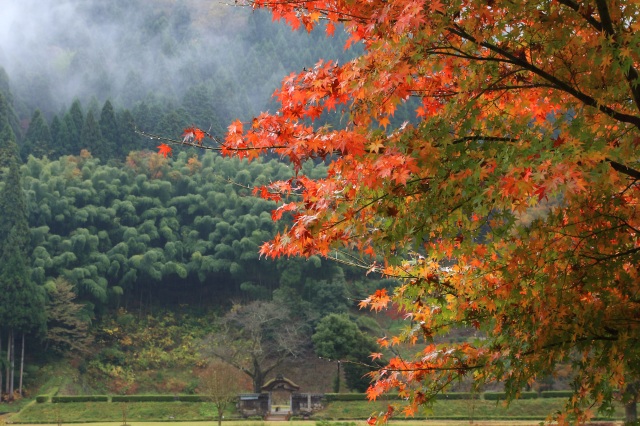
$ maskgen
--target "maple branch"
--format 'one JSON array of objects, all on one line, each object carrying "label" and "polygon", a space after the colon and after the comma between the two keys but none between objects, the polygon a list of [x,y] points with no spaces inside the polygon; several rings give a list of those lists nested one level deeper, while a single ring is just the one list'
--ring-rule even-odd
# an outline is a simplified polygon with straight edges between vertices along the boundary
[{"label": "maple branch", "polygon": [[485,91],[489,91],[510,90],[528,89],[541,88],[556,88],[553,85],[545,83],[531,83],[529,84],[518,85],[498,86],[494,87],[485,89]]},{"label": "maple branch", "polygon": [[[327,259],[338,263],[369,271],[367,272],[369,273],[373,272],[378,273],[382,273],[383,269],[377,266],[375,261],[371,264],[365,262],[365,260],[343,250],[335,250],[336,255],[334,257],[326,256]],[[347,259],[342,259],[338,257],[338,253],[346,258]],[[350,258],[351,260],[347,260]]]},{"label": "maple branch", "polygon": [[598,263],[606,261],[636,253],[636,252],[640,252],[640,247],[636,247],[625,251],[603,256],[595,256],[584,254],[581,255]]},{"label": "maple branch", "polygon": [[519,139],[515,138],[503,137],[499,137],[479,135],[475,135],[473,136],[469,136],[463,137],[456,139],[451,142],[453,144],[457,144],[469,141],[485,141],[490,142],[488,141],[501,142],[515,142]]},{"label": "maple branch", "polygon": [[[348,13],[343,10],[336,9],[332,10],[325,8],[315,8],[312,10],[319,12],[326,18],[330,14],[334,14],[338,15],[337,21],[342,22],[357,21],[361,23],[365,23],[369,20],[364,17]],[[311,3],[315,0],[285,0],[281,1],[276,1],[262,2],[258,4],[254,1],[248,1],[239,5],[239,6],[248,6],[254,9],[257,8],[275,8],[278,6],[282,6],[297,5],[307,3]],[[310,10],[305,7],[296,7],[296,13],[300,13],[301,10]],[[236,0],[234,7],[238,5],[238,1]]]},{"label": "maple branch", "polygon": [[386,371],[391,372],[405,372],[428,371],[470,371],[482,368],[486,368],[485,364],[480,364],[476,365],[463,365],[456,367],[416,367],[408,368],[382,368]]},{"label": "maple branch", "polygon": [[570,336],[568,340],[559,341],[557,342],[549,343],[538,348],[534,348],[522,353],[522,355],[531,355],[541,350],[545,350],[564,346],[571,343],[571,346],[577,346],[577,343],[589,342],[598,341],[618,341],[619,337],[612,332],[613,336],[602,336],[596,335],[590,336],[576,337]]},{"label": "maple branch", "polygon": [[529,62],[525,59],[494,44],[484,41],[478,41],[474,37],[459,26],[448,27],[449,32],[475,44],[490,50],[501,55],[509,60],[514,64],[519,66],[531,72],[549,82],[558,90],[563,91],[573,96],[586,105],[593,107],[614,119],[626,123],[633,124],[636,128],[640,129],[640,117],[617,111],[610,107],[599,103],[595,98],[579,90],[562,80]]},{"label": "maple branch", "polygon": [[606,161],[610,163],[611,167],[615,170],[621,173],[628,175],[636,180],[640,180],[640,170],[637,170],[625,165],[613,160],[606,158]]},{"label": "maple branch", "polygon": [[[474,55],[452,45],[447,46],[449,47],[438,47],[426,49],[424,53],[427,53],[445,56],[452,57],[467,59],[475,61],[493,62],[506,63],[513,63],[512,61],[501,58],[490,56],[478,56]],[[456,52],[458,53],[451,53]]]},{"label": "maple branch", "polygon": [[281,149],[288,148],[285,146],[281,146],[257,147],[235,148],[230,148],[211,135],[207,133],[207,136],[221,146],[219,147],[201,144],[195,141],[188,142],[183,140],[178,140],[146,132],[134,128],[135,133],[153,140],[158,140],[162,142],[167,142],[176,145],[184,145],[205,150],[219,151],[223,151],[223,149],[227,149],[229,151],[236,151],[238,152],[243,151],[262,150]]},{"label": "maple branch", "polygon": [[603,25],[596,19],[590,14],[582,13],[580,11],[580,5],[576,2],[572,0],[556,0],[561,4],[567,6],[582,16],[589,24],[593,26],[596,30],[601,31],[603,30]]},{"label": "maple branch", "polygon": [[[614,41],[614,45],[618,45],[618,37],[614,29],[612,20],[606,0],[595,0],[602,23],[602,27],[606,36]],[[640,95],[639,74],[632,64],[630,64],[627,71],[625,72],[625,76],[632,94],[636,107],[640,109]]]}]

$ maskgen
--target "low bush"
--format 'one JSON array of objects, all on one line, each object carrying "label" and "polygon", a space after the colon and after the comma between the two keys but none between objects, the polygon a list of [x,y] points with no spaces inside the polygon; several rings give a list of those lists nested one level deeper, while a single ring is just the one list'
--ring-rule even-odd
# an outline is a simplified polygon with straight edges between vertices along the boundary
[{"label": "low bush", "polygon": [[50,396],[48,395],[40,395],[36,396],[36,402],[39,403],[45,403],[49,401]]},{"label": "low bush", "polygon": [[526,392],[521,392],[519,399],[535,399],[539,397],[538,393],[534,391],[528,391]]},{"label": "low bush", "polygon": [[[184,401],[188,401],[189,399],[194,397],[201,398],[201,396],[197,395],[114,395],[111,400],[114,402],[163,402]],[[188,402],[200,402],[200,399],[196,401],[191,400]]]},{"label": "low bush", "polygon": [[108,402],[110,398],[106,395],[73,395],[69,396],[55,396],[51,397],[51,403],[61,403],[84,402]]},{"label": "low bush", "polygon": [[207,396],[201,395],[196,395],[191,394],[187,395],[178,395],[177,397],[179,401],[184,402],[207,402],[208,400]]},{"label": "low bush", "polygon": [[[485,392],[482,397],[486,400],[497,400],[504,401],[506,398],[506,392]],[[518,399],[534,399],[538,398],[537,392],[532,391],[530,392],[521,392]]]},{"label": "low bush", "polygon": [[325,393],[325,399],[327,402],[336,401],[344,401],[342,402],[351,401],[367,401],[366,393]]},{"label": "low bush", "polygon": [[[344,402],[353,401],[368,401],[366,393],[325,393],[325,399],[327,402],[338,401]],[[378,397],[377,400],[385,401],[394,400],[399,400],[398,394],[394,393],[384,394]]]},{"label": "low bush", "polygon": [[437,394],[436,399],[439,400],[465,400],[480,399],[482,394],[477,393],[465,392],[451,392],[447,393],[443,393]]},{"label": "low bush", "polygon": [[566,390],[565,390],[563,391],[545,391],[541,392],[541,397],[544,398],[567,398],[572,396],[574,392]]}]

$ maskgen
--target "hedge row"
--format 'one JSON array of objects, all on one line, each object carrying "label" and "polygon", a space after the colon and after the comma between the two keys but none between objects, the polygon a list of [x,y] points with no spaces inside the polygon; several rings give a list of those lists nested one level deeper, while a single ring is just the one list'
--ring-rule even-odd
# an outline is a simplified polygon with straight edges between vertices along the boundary
[{"label": "hedge row", "polygon": [[[170,402],[174,401],[189,402],[207,402],[207,397],[199,395],[114,395],[110,397],[106,395],[53,396],[45,395],[40,395],[36,397],[36,403],[45,403],[50,401],[54,403],[83,402],[123,402]],[[490,392],[480,393],[458,392],[451,392],[437,395],[436,400],[468,400],[473,399],[496,400],[504,400],[507,395],[503,392]],[[352,401],[367,401],[366,393],[326,393],[325,398],[326,402],[339,401],[345,402]],[[522,392],[519,399],[534,399],[539,397],[546,398],[567,398],[572,395],[572,391],[545,391],[540,394],[536,392]],[[378,400],[399,400],[398,394],[386,394],[379,397]]]},{"label": "hedge row", "polygon": [[112,402],[170,402],[174,401],[189,402],[203,402],[208,401],[206,397],[199,395],[114,395],[111,399]]},{"label": "hedge row", "polygon": [[[486,400],[506,400],[506,393],[502,392],[485,392],[482,397]],[[535,399],[539,397],[538,392],[521,392],[519,398],[520,399]]]},{"label": "hedge row", "polygon": [[570,391],[544,391],[540,394],[542,398],[568,398],[572,396],[574,392]]},{"label": "hedge row", "polygon": [[[473,399],[496,400],[506,400],[506,393],[502,392],[486,392],[482,393],[460,392],[451,392],[449,393],[441,393],[436,396],[436,400],[469,400]],[[520,393],[519,399],[535,399],[540,397],[545,398],[568,398],[574,394],[570,391],[544,391],[540,393],[533,391]],[[326,402],[339,401],[345,402],[350,401],[367,401],[366,393],[343,393],[339,394],[333,393],[324,394]],[[395,400],[399,399],[398,394],[386,394],[378,397],[378,400]]]},{"label": "hedge row", "polygon": [[106,395],[77,395],[73,396],[51,396],[51,403],[61,403],[82,402],[108,402],[110,398]]}]

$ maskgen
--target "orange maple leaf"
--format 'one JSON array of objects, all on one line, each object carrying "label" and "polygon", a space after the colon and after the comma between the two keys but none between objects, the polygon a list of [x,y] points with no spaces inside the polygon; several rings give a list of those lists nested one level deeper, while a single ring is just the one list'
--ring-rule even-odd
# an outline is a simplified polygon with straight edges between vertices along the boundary
[{"label": "orange maple leaf", "polygon": [[207,133],[196,127],[190,127],[184,129],[182,134],[183,142],[188,143],[194,141],[198,143],[198,145],[202,145],[203,140]]},{"label": "orange maple leaf", "polygon": [[161,143],[161,144],[157,146],[158,150],[158,153],[164,156],[165,158],[171,155],[172,153],[172,148],[168,145],[164,143]]}]

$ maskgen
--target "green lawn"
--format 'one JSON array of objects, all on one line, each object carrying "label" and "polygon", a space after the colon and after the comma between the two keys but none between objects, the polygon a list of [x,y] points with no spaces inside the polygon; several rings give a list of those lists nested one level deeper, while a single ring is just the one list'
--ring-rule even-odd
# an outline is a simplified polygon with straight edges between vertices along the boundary
[{"label": "green lawn", "polygon": [[[440,400],[436,401],[431,411],[417,413],[416,417],[440,419],[446,418],[455,419],[466,419],[470,420],[507,418],[522,419],[537,419],[544,420],[547,416],[555,411],[562,409],[566,402],[566,398],[538,398],[536,399],[526,399],[514,401],[507,407],[501,402],[482,400],[450,400],[446,401]],[[389,401],[370,402],[362,401],[351,401],[349,402],[333,402],[317,416],[328,419],[363,419],[376,412],[386,411]],[[622,419],[624,415],[624,407],[618,406],[613,419]],[[397,418],[405,418],[399,413]]]},{"label": "green lawn", "polygon": [[[31,403],[18,413],[12,415],[10,419],[13,423],[46,423],[113,422],[123,423],[123,410],[126,410],[126,419],[128,423],[160,421],[167,422],[213,421],[216,415],[212,404],[199,402],[143,402],[129,403],[89,402],[75,403]],[[421,412],[416,416],[421,419],[439,419],[438,424],[443,424],[442,419],[462,421],[468,425],[470,421],[475,423],[480,420],[528,420],[530,424],[538,424],[554,411],[561,409],[566,400],[562,398],[541,398],[515,401],[508,407],[494,401],[476,400],[459,400],[437,401],[430,412]],[[386,411],[388,402],[384,401],[371,402],[359,401],[340,402],[336,401],[330,403],[325,410],[313,416],[311,423],[305,422],[300,424],[315,425],[314,420],[343,420],[339,426],[346,426],[344,420],[367,419],[373,412]],[[243,425],[263,426],[266,422],[258,421],[241,421]],[[411,426],[412,421],[400,421],[405,418],[398,412],[397,421],[404,426]],[[622,419],[624,415],[623,407],[618,407],[614,419]],[[228,419],[239,419],[235,413],[229,413],[224,416]],[[532,419],[539,421],[531,423]],[[332,426],[329,421],[326,426]]]},{"label": "green lawn", "polygon": [[149,402],[123,403],[93,402],[85,402],[83,403],[34,403],[27,406],[19,413],[11,416],[11,421],[15,423],[56,423],[59,419],[62,423],[75,422],[96,422],[101,421],[122,423],[123,415],[125,409],[127,422],[146,421],[169,421],[210,420],[214,418],[215,410],[211,404],[207,403],[179,402]]}]

